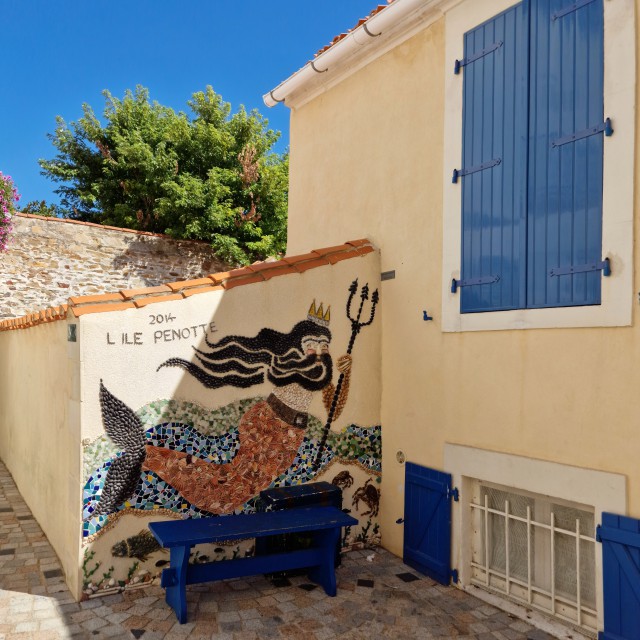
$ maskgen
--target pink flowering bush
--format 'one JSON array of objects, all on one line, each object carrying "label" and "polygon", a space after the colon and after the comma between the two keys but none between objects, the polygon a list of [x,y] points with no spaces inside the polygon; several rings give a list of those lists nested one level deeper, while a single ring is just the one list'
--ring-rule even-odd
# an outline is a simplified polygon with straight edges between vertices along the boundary
[{"label": "pink flowering bush", "polygon": [[12,229],[12,217],[16,209],[16,204],[20,199],[20,195],[15,187],[11,176],[7,176],[0,172],[0,252],[5,251],[7,247],[10,233]]}]

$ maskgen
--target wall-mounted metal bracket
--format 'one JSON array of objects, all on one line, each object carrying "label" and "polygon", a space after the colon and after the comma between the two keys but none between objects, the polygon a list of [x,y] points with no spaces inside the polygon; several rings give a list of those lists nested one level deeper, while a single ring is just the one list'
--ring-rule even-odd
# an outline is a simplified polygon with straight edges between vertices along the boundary
[{"label": "wall-mounted metal bracket", "polygon": [[433,319],[433,317],[428,315],[428,312],[425,310],[423,310],[423,320],[426,321],[432,321]]},{"label": "wall-mounted metal bracket", "polygon": [[67,327],[68,330],[67,335],[68,342],[77,342],[77,325],[75,324],[69,324]]}]

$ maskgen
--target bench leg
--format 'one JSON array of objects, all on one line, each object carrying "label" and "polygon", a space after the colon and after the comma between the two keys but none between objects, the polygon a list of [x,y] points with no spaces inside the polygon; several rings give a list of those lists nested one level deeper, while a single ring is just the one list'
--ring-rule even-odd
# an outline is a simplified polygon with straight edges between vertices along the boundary
[{"label": "bench leg", "polygon": [[340,528],[330,529],[331,530],[318,531],[314,533],[315,544],[322,549],[322,554],[323,560],[321,565],[311,568],[308,574],[309,578],[323,587],[327,595],[331,596],[335,596],[337,591],[335,572],[335,566],[336,546],[338,542],[340,534]]},{"label": "bench leg", "polygon": [[165,588],[166,592],[166,602],[172,607],[176,614],[178,621],[182,624],[187,622],[186,579],[191,546],[184,546],[182,547],[172,547],[170,550],[170,567],[163,570],[161,582],[161,586]]}]

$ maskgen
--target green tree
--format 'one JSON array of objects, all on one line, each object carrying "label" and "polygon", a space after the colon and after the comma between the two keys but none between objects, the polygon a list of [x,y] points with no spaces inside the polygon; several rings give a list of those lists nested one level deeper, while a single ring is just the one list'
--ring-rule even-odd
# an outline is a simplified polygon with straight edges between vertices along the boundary
[{"label": "green tree", "polygon": [[44,200],[34,200],[25,204],[21,209],[22,213],[42,216],[47,217],[57,217],[58,215],[55,205],[49,204]]},{"label": "green tree", "polygon": [[55,159],[39,161],[44,175],[61,185],[55,191],[61,198],[59,214],[75,219],[166,234],[176,238],[207,240],[222,258],[234,264],[244,264],[285,250],[288,185],[288,156],[270,151],[280,134],[268,128],[268,122],[255,110],[249,113],[242,106],[232,115],[230,105],[210,88],[194,94],[188,104],[190,115],[150,101],[148,89],[138,86],[134,92],[128,90],[121,100],[105,91],[104,125],[89,105],[83,104],[83,116],[76,122],[67,123],[58,115],[56,130],[49,137],[57,151]]}]

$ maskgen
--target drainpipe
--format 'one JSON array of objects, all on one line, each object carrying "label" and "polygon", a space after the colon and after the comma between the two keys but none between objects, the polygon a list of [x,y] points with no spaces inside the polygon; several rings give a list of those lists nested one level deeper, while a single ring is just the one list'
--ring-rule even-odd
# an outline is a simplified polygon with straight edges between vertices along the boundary
[{"label": "drainpipe", "polygon": [[272,107],[285,100],[317,75],[328,72],[363,46],[374,42],[377,37],[384,34],[389,28],[400,23],[414,11],[434,5],[442,4],[441,0],[395,0],[391,4],[370,18],[359,27],[350,32],[346,37],[339,41],[280,84],[274,89],[262,97],[266,107]]}]

